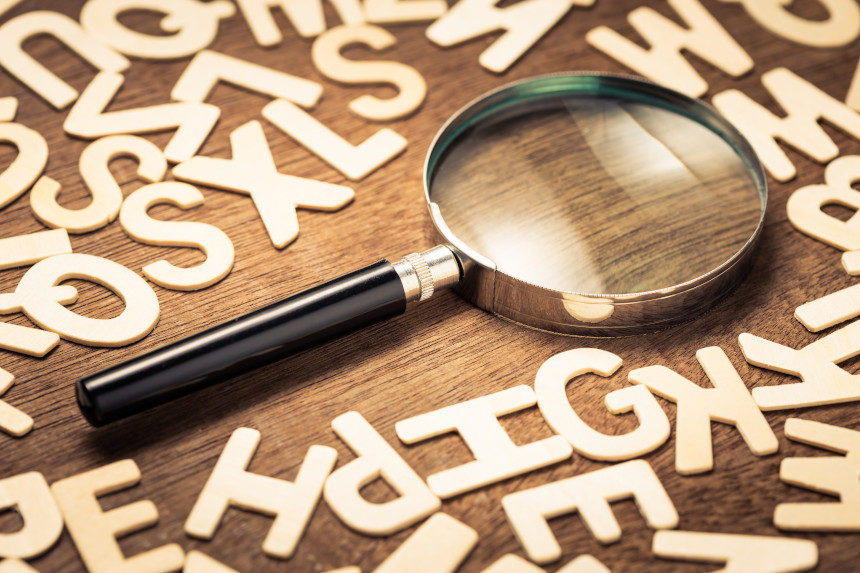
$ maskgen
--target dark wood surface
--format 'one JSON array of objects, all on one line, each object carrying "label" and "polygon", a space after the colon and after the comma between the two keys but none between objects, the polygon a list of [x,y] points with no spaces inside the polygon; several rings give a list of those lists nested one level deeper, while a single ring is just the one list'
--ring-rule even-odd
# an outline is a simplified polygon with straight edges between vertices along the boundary
[{"label": "dark wood surface", "polygon": [[[785,376],[746,365],[736,342],[739,333],[751,332],[796,348],[816,339],[791,317],[796,306],[852,283],[839,264],[839,252],[796,232],[786,220],[785,202],[794,188],[822,181],[823,167],[791,151],[799,176],[785,185],[771,180],[770,210],[760,252],[750,276],[733,294],[705,316],[665,332],[618,339],[576,339],[532,331],[469,306],[449,292],[395,320],[282,361],[148,414],[96,431],[85,424],[73,399],[73,381],[83,374],[238,315],[382,257],[392,258],[431,246],[421,186],[421,167],[427,146],[440,124],[467,100],[503,82],[540,73],[567,70],[625,71],[622,66],[585,44],[584,34],[601,23],[632,36],[625,14],[643,3],[669,15],[665,2],[601,0],[591,9],[576,8],[514,67],[501,77],[481,69],[476,57],[492,40],[491,36],[453,49],[436,48],[423,36],[426,24],[390,26],[399,43],[383,56],[412,65],[428,80],[428,100],[411,118],[389,124],[410,141],[406,153],[355,185],[356,202],[336,214],[300,212],[301,237],[284,251],[273,249],[249,198],[206,188],[206,204],[186,212],[165,207],[154,210],[158,217],[215,223],[231,237],[236,249],[236,268],[223,282],[200,292],[184,293],[156,288],[162,316],[151,336],[123,349],[93,349],[64,341],[43,360],[3,352],[0,366],[14,373],[18,381],[3,399],[34,416],[37,427],[20,441],[0,434],[0,478],[36,469],[52,481],[125,458],[134,458],[144,475],[140,485],[102,499],[106,509],[138,499],[152,499],[161,514],[158,526],[126,537],[120,544],[128,555],[175,540],[187,550],[198,548],[241,571],[322,571],[355,563],[367,572],[384,559],[412,530],[386,538],[369,538],[348,530],[321,502],[294,557],[286,563],[266,557],[260,547],[271,518],[231,509],[210,543],[185,537],[181,526],[231,432],[241,425],[261,430],[263,438],[251,470],[291,480],[310,444],[336,447],[342,464],[353,456],[328,427],[331,419],[351,409],[360,412],[423,477],[471,458],[456,434],[405,447],[393,433],[396,420],[521,384],[530,384],[542,361],[570,347],[592,346],[618,353],[626,362],[611,380],[587,375],[568,387],[569,397],[584,420],[607,432],[623,432],[635,427],[630,415],[613,417],[603,407],[603,394],[624,386],[631,368],[661,363],[700,383],[707,383],[693,356],[697,349],[715,344],[725,350],[749,387],[784,382]],[[821,455],[820,451],[785,440],[783,422],[793,416],[859,429],[856,403],[766,414],[780,441],[778,455],[753,457],[734,428],[714,423],[715,470],[708,474],[685,478],[674,472],[674,437],[647,457],[676,505],[682,530],[774,534],[773,510],[777,502],[826,499],[778,481],[778,462],[787,455]],[[703,2],[755,59],[755,71],[740,79],[730,78],[694,57],[692,62],[712,86],[709,94],[735,87],[776,110],[759,81],[762,72],[784,65],[837,98],[844,98],[860,53],[860,42],[835,50],[810,49],[786,42],[759,27],[738,5],[709,0]],[[477,529],[481,540],[462,570],[476,572],[507,552],[523,553],[505,519],[499,500],[508,493],[606,466],[575,455],[572,460],[445,501],[443,510]],[[591,552],[615,571],[708,571],[714,567],[660,560],[650,553],[651,532],[631,501],[612,505],[625,533],[619,542],[601,547],[575,514],[551,520],[567,560]],[[64,201],[81,207],[86,201],[76,162],[86,143],[66,136],[61,127],[65,112],[56,112],[4,73],[0,73],[0,94],[20,98],[18,121],[43,133],[51,149],[46,173],[62,183]],[[257,47],[240,14],[223,23],[213,49],[323,82],[310,61],[310,41],[298,37],[282,15],[276,17],[285,41],[271,50]],[[115,223],[97,232],[71,237],[74,251],[106,256],[135,270],[159,257],[180,264],[198,261],[195,251],[134,244]],[[188,60],[156,63],[135,60],[114,106],[118,108],[163,103]],[[221,120],[200,153],[228,158],[230,130],[251,119],[259,119],[265,98],[221,84],[208,100],[222,108]],[[367,91],[384,96],[389,88],[346,87],[325,82],[324,98],[313,114],[354,143],[380,128],[348,113],[346,102]],[[345,184],[344,177],[263,121],[278,167],[287,173]],[[857,534],[802,534],[818,543],[821,571],[856,571],[860,550]],[[92,70],[52,40],[38,37],[25,46],[79,90],[92,78]],[[501,420],[518,444],[550,435],[536,407]],[[41,230],[24,196],[0,212],[2,237]],[[121,308],[119,299],[100,287],[78,282],[83,292],[76,310],[97,317],[110,316]],[[66,532],[58,545],[32,564],[41,571],[77,571],[83,567]],[[111,167],[126,194],[139,186],[133,161],[119,160]],[[78,15],[82,1],[25,2],[5,17],[42,6]],[[827,127],[843,154],[860,153],[860,143]],[[23,269],[0,273],[0,293],[12,290],[23,273]],[[796,9],[816,17],[825,15],[816,2],[797,0]],[[0,515],[0,531],[13,531],[18,525],[10,511]],[[144,29],[155,29],[153,16],[141,13],[130,20]],[[377,482],[364,491],[378,500],[391,494]],[[379,58],[369,50],[354,48],[347,53],[353,58]],[[13,149],[0,145],[0,168],[13,158]],[[161,147],[171,134],[150,136]],[[661,401],[673,420],[675,405]],[[27,325],[21,315],[10,321]]]}]

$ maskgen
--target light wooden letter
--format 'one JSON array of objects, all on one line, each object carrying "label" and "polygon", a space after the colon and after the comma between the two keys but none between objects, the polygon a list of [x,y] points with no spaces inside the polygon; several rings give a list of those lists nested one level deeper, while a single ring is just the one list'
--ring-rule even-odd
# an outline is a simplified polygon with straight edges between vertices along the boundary
[{"label": "light wooden letter", "polygon": [[294,482],[248,472],[247,468],[260,442],[260,432],[247,428],[239,428],[233,432],[213,471],[185,522],[185,533],[203,539],[212,538],[224,514],[231,505],[276,516],[263,544],[264,552],[275,557],[288,558],[292,556],[318,502],[323,488],[323,483],[336,462],[337,452],[332,448],[314,445],[310,447]]},{"label": "light wooden letter", "polygon": [[[825,184],[809,185],[798,189],[790,196],[786,207],[789,220],[796,229],[812,237],[837,248],[848,251],[860,249],[860,216],[856,215],[860,207],[860,193],[852,187],[853,183],[860,179],[860,155],[841,156],[828,164],[825,170]],[[821,208],[831,204],[837,204],[856,211],[847,221],[843,221],[824,212]]]},{"label": "light wooden letter", "polygon": [[797,350],[748,333],[739,334],[739,344],[747,362],[759,367],[799,377],[802,381],[798,383],[762,386],[753,389],[752,396],[759,408],[766,411],[849,402],[860,400],[860,375],[852,374],[837,365],[860,353],[860,321],[855,321]]},{"label": "light wooden letter", "polygon": [[19,558],[24,559],[34,557],[43,553],[56,543],[62,533],[63,525],[62,517],[43,475],[37,472],[28,472],[12,477],[0,480],[0,513],[13,507],[23,521],[23,527],[18,531],[0,533],[0,558]]},{"label": "light wooden letter", "polygon": [[[189,56],[209,45],[216,37],[220,19],[232,16],[235,12],[234,4],[226,0],[211,0],[203,3],[193,0],[89,0],[81,10],[80,21],[89,34],[104,41],[125,54],[141,58],[162,59],[174,59]],[[119,20],[121,13],[133,10],[144,10],[163,14],[159,25],[166,34],[156,35],[143,33],[125,26]]]},{"label": "light wooden letter", "polygon": [[[72,252],[67,232],[61,229],[38,232],[0,239],[0,270],[29,265],[53,256]],[[0,322],[0,348],[11,351],[38,357],[44,356],[58,344],[60,339],[56,333],[11,323]],[[19,436],[25,434],[32,428],[33,422],[31,418],[10,406],[4,404],[0,409],[6,413],[0,415],[6,422],[0,421],[0,427],[13,435]],[[77,290],[69,284],[56,287],[51,287],[48,294],[54,300],[69,304],[77,300]],[[12,383],[12,375],[0,369],[5,389]]]},{"label": "light wooden letter", "polygon": [[357,146],[351,144],[294,104],[285,100],[277,100],[263,107],[262,113],[264,117],[285,133],[349,178],[353,180],[360,180],[401,153],[407,145],[407,141],[395,131],[385,128],[378,131]]},{"label": "light wooden letter", "polygon": [[757,23],[771,32],[788,40],[807,46],[822,48],[838,47],[851,43],[860,33],[860,8],[855,0],[816,0],[828,12],[828,19],[808,19],[794,13],[790,10],[793,0],[721,0],[728,3],[741,3],[746,11]]},{"label": "light wooden letter", "polygon": [[190,102],[203,102],[219,82],[223,82],[276,98],[286,99],[306,107],[314,107],[322,94],[322,87],[319,83],[231,56],[210,50],[203,50],[194,57],[185,69],[171,92],[171,97],[175,100]]},{"label": "light wooden letter", "polygon": [[354,199],[354,191],[349,187],[283,174],[278,171],[261,125],[258,121],[249,121],[231,132],[230,139],[233,158],[229,159],[196,156],[176,166],[173,171],[175,178],[250,195],[274,246],[280,249],[291,243],[300,234],[296,208],[334,212],[348,204]]},{"label": "light wooden letter", "polygon": [[682,474],[695,474],[711,470],[713,466],[713,454],[711,428],[711,421],[723,422],[735,426],[752,452],[759,456],[771,454],[778,450],[778,442],[772,430],[723,350],[718,347],[710,347],[697,350],[696,357],[714,388],[704,388],[663,366],[652,366],[631,371],[628,378],[632,383],[645,385],[657,394],[677,404],[676,470]]},{"label": "light wooden letter", "polygon": [[85,148],[79,159],[79,171],[92,196],[91,204],[79,209],[69,209],[59,204],[58,198],[61,189],[59,183],[48,177],[42,177],[30,194],[30,205],[36,218],[48,226],[62,228],[72,233],[82,233],[94,231],[107,225],[117,217],[123,200],[122,190],[109,169],[110,162],[120,157],[134,157],[138,162],[137,176],[147,182],[161,181],[167,169],[167,163],[160,149],[148,140],[133,135],[113,135],[96,140]]},{"label": "light wooden letter", "polygon": [[34,11],[17,16],[0,26],[0,65],[55,108],[64,109],[77,98],[78,92],[44,67],[24,51],[21,46],[26,39],[41,34],[49,34],[73,50],[94,67],[103,71],[120,72],[129,67],[130,63],[127,59],[84,31],[78,23],[65,15],[51,11]]},{"label": "light wooden letter", "polygon": [[660,557],[679,560],[724,563],[726,567],[719,570],[728,573],[790,573],[810,570],[816,566],[818,559],[817,545],[811,541],[784,537],[680,531],[658,531],[653,535],[652,551]]},{"label": "light wooden letter", "polygon": [[571,444],[576,452],[592,459],[607,461],[618,461],[640,456],[657,448],[667,440],[670,434],[670,425],[665,413],[647,388],[641,386],[627,387],[608,393],[605,399],[606,407],[613,415],[632,411],[639,422],[639,427],[624,435],[612,435],[597,431],[585,423],[576,413],[567,398],[566,387],[569,382],[586,373],[596,373],[602,376],[611,376],[622,364],[621,358],[609,352],[592,348],[579,348],[560,353],[547,360],[539,369],[535,381],[535,390],[539,407],[548,424]]},{"label": "light wooden letter", "polygon": [[184,573],[239,573],[234,569],[229,567],[209,556],[199,551],[193,550],[187,553],[185,559],[182,571]]},{"label": "light wooden letter", "polygon": [[165,288],[188,291],[208,287],[226,277],[232,269],[235,255],[232,242],[224,232],[212,225],[196,222],[163,221],[151,218],[147,213],[150,208],[158,204],[170,204],[185,210],[203,204],[204,198],[202,193],[194,187],[185,183],[171,181],[147,185],[133,192],[123,203],[119,218],[123,230],[138,242],[155,245],[191,247],[203,251],[206,257],[205,261],[192,267],[178,267],[163,259],[146,265],[141,269],[147,278]]},{"label": "light wooden letter", "polygon": [[762,74],[762,82],[775,101],[784,109],[785,117],[777,116],[739,90],[725,90],[713,96],[712,103],[750,142],[764,165],[773,177],[779,181],[788,181],[796,176],[796,168],[779,146],[777,138],[820,163],[826,163],[839,154],[839,149],[818,123],[823,119],[837,126],[853,137],[860,139],[860,116],[845,104],[827,94],[785,68],[777,68]]},{"label": "light wooden letter", "polygon": [[[122,265],[97,256],[79,253],[73,253],[54,256],[40,261],[26,272],[19,282],[14,292],[0,294],[0,315],[22,311],[37,325],[58,334],[63,338],[82,344],[94,346],[123,346],[141,339],[153,329],[159,317],[160,306],[154,291],[141,277]],[[77,290],[67,285],[55,286],[64,281],[75,278],[87,280],[102,285],[116,293],[124,302],[125,307],[119,315],[111,318],[100,319],[78,314],[62,305],[76,301]]]},{"label": "light wooden letter", "polygon": [[674,528],[678,522],[678,515],[668,495],[647,461],[634,460],[507,495],[501,501],[511,527],[530,558],[537,563],[549,563],[560,558],[562,550],[547,523],[547,519],[569,513],[578,512],[594,537],[601,543],[613,543],[621,538],[621,529],[610,508],[610,502],[633,497],[650,527],[657,529]]},{"label": "light wooden letter", "polygon": [[459,0],[451,9],[427,28],[426,35],[435,44],[445,47],[456,45],[498,31],[505,32],[493,44],[481,53],[478,63],[492,72],[501,73],[508,69],[561,20],[574,5],[591,6],[595,0],[522,0],[504,8],[496,7],[500,0]]},{"label": "light wooden letter", "polygon": [[47,143],[41,134],[18,123],[0,123],[0,144],[11,144],[17,148],[17,156],[13,161],[0,175],[0,208],[4,207],[22,195],[25,191],[31,187],[44,170],[48,159],[48,148]]},{"label": "light wooden letter", "polygon": [[41,260],[55,255],[71,253],[72,249],[67,232],[63,229],[57,229],[37,232],[0,239],[0,270],[33,264]]},{"label": "light wooden letter", "polygon": [[202,145],[221,114],[219,108],[210,104],[185,102],[175,102],[152,106],[105,112],[108,106],[125,80],[121,74],[110,72],[101,72],[91,81],[67,116],[62,128],[69,134],[86,139],[93,139],[107,135],[127,133],[149,133],[177,129],[164,151],[164,155],[169,161],[179,162],[192,157]]},{"label": "light wooden letter", "polygon": [[702,58],[729,75],[737,77],[749,72],[753,67],[753,60],[708,11],[696,0],[668,0],[668,4],[680,15],[686,27],[682,27],[650,8],[642,7],[633,10],[628,16],[628,21],[650,46],[646,50],[609,27],[599,26],[589,31],[585,37],[588,43],[637,72],[654,81],[693,97],[700,97],[708,91],[708,84],[695,70],[682,53],[683,50]]},{"label": "light wooden letter", "polygon": [[[262,46],[273,46],[278,44],[284,39],[271,13],[272,8],[278,7],[284,12],[301,37],[315,37],[326,29],[322,0],[236,0],[257,43]],[[358,0],[329,0],[344,24],[359,24],[365,21],[364,12]]]},{"label": "light wooden letter", "polygon": [[853,250],[842,254],[841,262],[843,267],[849,275],[860,275],[860,250]]},{"label": "light wooden letter", "polygon": [[[515,554],[506,554],[488,567],[482,570],[482,573],[545,573],[544,569]],[[586,554],[579,556],[557,570],[556,573],[611,573],[609,569],[601,562],[592,556]]]},{"label": "light wooden letter", "polygon": [[127,558],[123,555],[115,536],[124,535],[154,525],[158,520],[158,511],[152,501],[140,501],[103,512],[97,496],[127,488],[138,483],[141,477],[140,471],[133,460],[128,459],[114,463],[55,482],[51,488],[76,547],[88,570],[93,573],[156,573],[176,571],[183,565],[184,553],[178,544],[172,543]]},{"label": "light wooden letter", "polygon": [[403,117],[411,113],[421,105],[426,96],[426,84],[422,76],[413,68],[402,63],[390,61],[376,62],[355,61],[343,57],[340,52],[344,46],[359,43],[366,44],[376,50],[382,50],[396,44],[396,38],[381,27],[369,25],[335,27],[319,36],[313,44],[312,57],[315,67],[327,78],[348,84],[393,84],[399,93],[394,98],[381,99],[371,95],[364,95],[351,101],[348,105],[350,110],[356,114],[367,119],[377,121],[386,121]]},{"label": "light wooden letter", "polygon": [[860,315],[860,283],[851,286],[806,303],[798,307],[795,311],[795,318],[812,332],[818,332],[825,329]]},{"label": "light wooden letter", "polygon": [[530,387],[523,385],[443,408],[397,422],[395,427],[399,438],[405,443],[411,444],[450,432],[458,432],[475,457],[474,461],[430,475],[426,481],[433,492],[444,499],[487,485],[565,460],[572,454],[572,448],[562,436],[554,436],[521,446],[516,445],[498,421],[498,417],[536,405],[536,395]]},{"label": "light wooden letter", "polygon": [[17,559],[6,559],[1,561],[0,562],[0,573],[40,573],[24,561]]},{"label": "light wooden letter", "polygon": [[373,573],[402,573],[410,571],[424,571],[436,573],[454,573],[477,543],[478,535],[475,530],[447,514],[439,512],[434,514],[411,535],[387,558],[375,569]]},{"label": "light wooden letter", "polygon": [[365,0],[364,7],[368,21],[378,23],[387,23],[404,22],[436,19],[447,11],[448,7],[446,0]]},{"label": "light wooden letter", "polygon": [[851,83],[845,101],[854,110],[860,111],[860,61],[855,69]]},{"label": "light wooden letter", "polygon": [[[358,412],[348,412],[332,420],[332,430],[359,456],[333,472],[326,481],[324,489],[325,500],[335,514],[349,527],[369,535],[388,535],[401,530],[417,522],[438,510],[442,504],[414,471]],[[360,488],[380,477],[399,495],[396,499],[381,503],[368,502],[361,496]]]},{"label": "light wooden letter", "polygon": [[[21,437],[27,434],[33,428],[34,422],[30,416],[17,408],[0,399],[0,430],[14,437]],[[0,397],[14,384],[14,376],[6,370],[0,368]]]},{"label": "light wooden letter", "polygon": [[9,122],[14,120],[16,116],[18,108],[18,99],[13,96],[7,96],[5,97],[0,97],[0,122]]},{"label": "light wooden letter", "polygon": [[840,497],[839,503],[785,503],[777,505],[774,514],[774,523],[779,529],[799,531],[860,531],[860,441],[860,432],[809,420],[790,418],[785,422],[785,434],[791,439],[845,455],[837,457],[786,458],[780,465],[780,478],[783,482],[803,488]]}]

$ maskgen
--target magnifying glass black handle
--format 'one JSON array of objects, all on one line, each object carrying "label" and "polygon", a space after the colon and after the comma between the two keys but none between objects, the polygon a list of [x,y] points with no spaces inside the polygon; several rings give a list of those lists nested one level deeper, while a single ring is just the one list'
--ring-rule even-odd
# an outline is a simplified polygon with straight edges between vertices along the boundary
[{"label": "magnifying glass black handle", "polygon": [[[403,313],[411,300],[424,300],[436,287],[447,286],[459,280],[459,267],[453,254],[447,247],[438,247],[420,255],[409,255],[395,265],[383,260],[266,307],[80,379],[76,385],[76,395],[82,414],[94,426],[104,425],[223,381],[286,356],[383,320]],[[444,271],[448,273],[448,280],[434,284]]]}]

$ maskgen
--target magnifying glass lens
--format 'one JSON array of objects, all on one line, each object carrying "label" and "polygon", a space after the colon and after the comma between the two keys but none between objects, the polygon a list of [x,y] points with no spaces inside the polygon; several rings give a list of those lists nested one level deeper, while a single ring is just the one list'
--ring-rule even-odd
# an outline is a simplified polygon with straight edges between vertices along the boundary
[{"label": "magnifying glass lens", "polygon": [[447,226],[458,239],[494,263],[500,272],[548,289],[586,294],[641,293],[683,283],[717,268],[739,251],[755,232],[764,208],[757,179],[746,159],[715,131],[678,110],[639,99],[596,94],[557,94],[505,102],[454,133],[436,160],[429,179],[429,199],[437,204]]}]

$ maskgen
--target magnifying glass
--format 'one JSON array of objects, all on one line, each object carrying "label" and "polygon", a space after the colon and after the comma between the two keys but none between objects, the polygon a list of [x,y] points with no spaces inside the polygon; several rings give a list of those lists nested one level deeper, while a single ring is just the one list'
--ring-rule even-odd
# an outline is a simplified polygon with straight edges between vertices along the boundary
[{"label": "magnifying glass", "polygon": [[436,291],[450,287],[476,306],[526,326],[567,335],[612,336],[646,332],[691,319],[731,291],[746,274],[763,225],[767,199],[766,176],[751,146],[733,126],[710,106],[664,87],[634,77],[589,73],[570,73],[537,77],[503,86],[467,104],[441,128],[430,148],[424,167],[424,191],[439,246],[392,263],[381,261],[254,312],[81,379],[75,388],[81,411],[91,424],[99,426],[163,403],[338,336],[404,312],[409,303],[426,301]]}]

